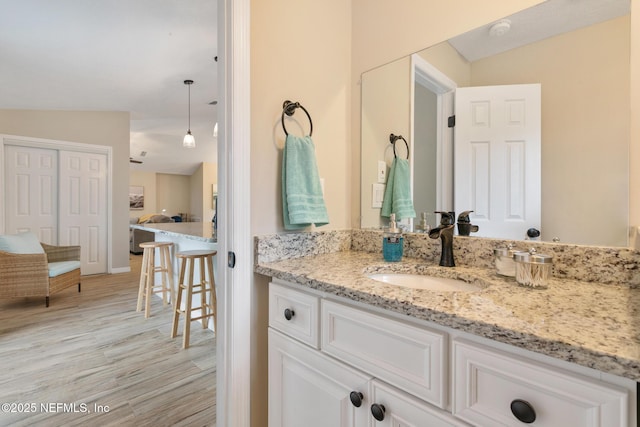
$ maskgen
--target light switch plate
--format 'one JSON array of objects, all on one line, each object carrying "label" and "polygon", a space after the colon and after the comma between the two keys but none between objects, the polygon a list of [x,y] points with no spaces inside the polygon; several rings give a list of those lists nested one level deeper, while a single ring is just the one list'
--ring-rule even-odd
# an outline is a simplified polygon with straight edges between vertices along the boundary
[{"label": "light switch plate", "polygon": [[386,163],[383,161],[378,161],[377,172],[377,182],[380,183],[385,183],[386,179]]},{"label": "light switch plate", "polygon": [[377,183],[373,183],[375,184],[372,184],[372,208],[381,208],[382,206],[384,196],[385,186],[384,184]]}]

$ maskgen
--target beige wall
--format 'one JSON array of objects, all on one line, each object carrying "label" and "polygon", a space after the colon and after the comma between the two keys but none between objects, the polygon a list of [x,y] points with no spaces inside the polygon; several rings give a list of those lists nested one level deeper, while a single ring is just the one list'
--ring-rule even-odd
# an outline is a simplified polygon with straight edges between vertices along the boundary
[{"label": "beige wall", "polygon": [[[313,136],[320,176],[325,179],[325,196],[330,224],[319,229],[343,229],[351,226],[349,217],[352,195],[350,188],[351,148],[353,144],[350,138],[351,58],[351,7],[349,1],[339,0],[311,1],[253,0],[251,4],[251,189],[251,235],[274,233],[283,231],[280,171],[284,136],[280,123],[283,100],[299,101],[309,112],[314,124]],[[256,275],[252,289],[253,299],[249,308],[253,314],[251,371],[251,422],[254,427],[267,425],[266,339],[267,317],[267,289],[266,278]],[[299,110],[293,117],[307,130],[308,124],[303,112]],[[292,124],[287,130],[297,133],[298,129]]]},{"label": "beige wall", "polygon": [[636,226],[640,226],[640,191],[640,120],[638,119],[640,116],[640,0],[631,0],[631,46],[630,50],[631,54],[630,63],[631,87],[630,86],[631,99],[630,112],[631,116],[630,147],[629,157],[630,161],[630,182],[629,186],[630,194],[630,224]]},{"label": "beige wall", "polygon": [[212,207],[212,185],[217,184],[217,163],[211,163],[203,162],[191,176],[191,208],[190,212],[202,221],[211,221],[213,217],[214,211]]},{"label": "beige wall", "polygon": [[[387,219],[382,220],[380,216],[381,208],[372,208],[372,183],[377,183],[377,161],[385,161],[389,167],[393,159],[393,148],[390,143],[389,134],[403,135],[410,142],[411,124],[410,116],[411,100],[411,62],[410,57],[406,57],[369,72],[362,79],[362,98],[362,138],[367,141],[367,150],[361,151],[362,161],[362,169],[361,178],[364,185],[360,195],[360,202],[362,206],[362,223],[369,227],[380,227],[388,223]],[[388,82],[393,82],[393,87],[389,86]],[[358,194],[354,194],[354,202]],[[402,140],[397,143],[403,145]],[[404,148],[399,152],[404,153]]]},{"label": "beige wall", "polygon": [[144,186],[144,210],[130,210],[129,214],[130,218],[143,216],[143,215],[159,213],[156,207],[157,203],[156,196],[156,172],[147,172],[130,170],[130,177],[129,182],[130,186]]},{"label": "beige wall", "polygon": [[168,174],[157,173],[156,176],[156,213],[162,213],[163,208],[166,212],[166,216],[173,216],[182,213],[190,213],[191,197],[190,180],[190,176],[186,175]]},{"label": "beige wall", "polygon": [[113,268],[118,269],[129,268],[128,254],[129,238],[128,226],[129,218],[129,206],[128,197],[129,175],[116,172],[129,169],[129,146],[130,120],[128,112],[53,111],[28,110],[0,110],[0,133],[96,145],[109,146],[113,148],[113,168],[112,191],[113,195],[112,218],[112,245],[111,264]]},{"label": "beige wall", "polygon": [[[351,142],[349,138],[350,93],[350,3],[342,0],[292,2],[283,0],[256,0],[251,2],[251,147],[252,205],[256,213],[252,218],[252,229],[255,234],[271,233],[283,230],[280,172],[282,148],[285,136],[280,123],[283,100],[298,101],[308,110],[314,123],[313,135],[320,177],[325,178],[325,197],[330,223],[325,229],[342,229],[350,226],[348,210],[351,200],[349,177]],[[299,110],[294,117],[304,129],[308,129],[308,122],[304,113]],[[300,133],[300,129],[292,124],[287,126],[290,132]]]},{"label": "beige wall", "polygon": [[166,216],[173,216],[179,213],[188,213],[200,221],[211,221],[214,212],[211,201],[212,195],[211,189],[213,184],[217,184],[217,164],[203,162],[191,176],[138,171],[130,170],[130,185],[143,185],[145,192],[145,210],[130,210],[130,217],[137,217],[147,214],[162,214],[162,209],[166,209]]}]

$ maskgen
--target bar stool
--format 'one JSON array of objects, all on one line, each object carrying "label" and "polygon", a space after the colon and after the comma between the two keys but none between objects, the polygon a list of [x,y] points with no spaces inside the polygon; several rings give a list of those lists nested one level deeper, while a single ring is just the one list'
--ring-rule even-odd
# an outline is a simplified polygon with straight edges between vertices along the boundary
[{"label": "bar stool", "polygon": [[[150,310],[151,296],[155,293],[162,293],[163,303],[166,306],[168,302],[167,293],[169,293],[172,304],[175,300],[172,262],[170,250],[173,245],[171,242],[146,242],[138,244],[143,250],[143,255],[140,278],[138,298],[136,311],[141,311],[143,302],[145,302],[145,318],[149,318]],[[160,266],[155,266],[155,249],[159,249]],[[161,272],[161,284],[155,285],[155,272]]]},{"label": "bar stool", "polygon": [[[216,311],[216,303],[215,280],[213,272],[213,257],[217,254],[217,250],[192,250],[190,251],[177,252],[176,256],[180,261],[179,280],[177,298],[174,308],[172,331],[171,338],[176,337],[177,333],[179,318],[180,314],[185,314],[185,319],[183,335],[183,348],[185,349],[189,347],[190,325],[191,321],[197,320],[201,320],[203,329],[206,329],[208,324],[208,318],[213,317],[214,328],[217,332]],[[200,283],[194,283],[194,267],[196,262],[199,262],[199,267]],[[197,307],[192,307],[192,299],[194,295],[200,295],[200,305]],[[185,309],[183,311],[181,308],[183,290],[186,291]],[[201,310],[199,317],[192,317],[192,311]],[[208,281],[206,276],[208,272]]]}]

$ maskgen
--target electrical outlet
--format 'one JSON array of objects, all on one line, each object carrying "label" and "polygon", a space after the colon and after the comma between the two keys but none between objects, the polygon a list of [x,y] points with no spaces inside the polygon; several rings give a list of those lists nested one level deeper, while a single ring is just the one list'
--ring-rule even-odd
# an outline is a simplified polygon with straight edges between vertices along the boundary
[{"label": "electrical outlet", "polygon": [[377,170],[377,182],[380,183],[385,183],[386,179],[387,170],[386,163],[383,161],[378,161]]}]

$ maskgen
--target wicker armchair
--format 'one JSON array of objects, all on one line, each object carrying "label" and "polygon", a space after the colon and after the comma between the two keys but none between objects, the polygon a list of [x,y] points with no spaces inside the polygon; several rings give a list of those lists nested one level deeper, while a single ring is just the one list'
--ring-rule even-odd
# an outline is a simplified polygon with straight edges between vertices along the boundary
[{"label": "wicker armchair", "polygon": [[[22,254],[0,251],[0,299],[5,298],[44,296],[46,305],[48,308],[50,295],[77,284],[79,293],[81,291],[80,268],[80,246],[54,246],[41,243],[44,253],[34,253]],[[62,267],[58,275],[54,267]],[[78,261],[74,263],[66,263],[69,261]]]}]

